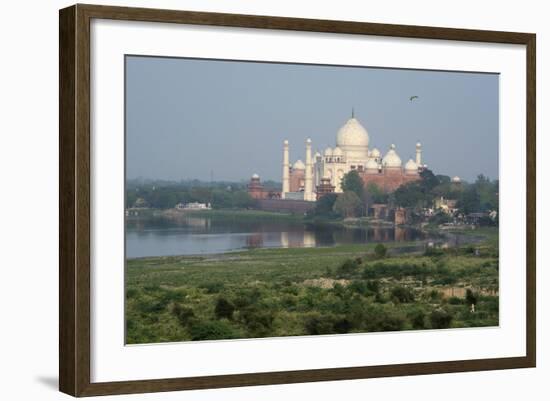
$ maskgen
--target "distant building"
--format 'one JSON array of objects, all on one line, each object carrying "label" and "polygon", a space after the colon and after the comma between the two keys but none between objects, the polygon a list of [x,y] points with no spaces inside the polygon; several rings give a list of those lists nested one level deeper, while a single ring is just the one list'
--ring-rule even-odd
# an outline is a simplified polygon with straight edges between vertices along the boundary
[{"label": "distant building", "polygon": [[191,203],[178,203],[175,207],[176,209],[185,210],[211,210],[211,204],[209,203],[189,202]]},{"label": "distant building", "polygon": [[396,208],[394,212],[394,223],[397,225],[401,225],[406,224],[408,218],[406,209],[402,208]]},{"label": "distant building", "polygon": [[320,183],[317,187],[316,196],[318,201],[321,197],[327,194],[332,193],[335,191],[335,186],[331,184],[330,179],[327,177],[323,177],[325,178],[322,178]]},{"label": "distant building", "polygon": [[372,204],[371,208],[373,211],[373,216],[375,219],[379,219],[384,220],[388,218],[389,209],[387,204]]},{"label": "distant building", "polygon": [[254,199],[280,199],[280,192],[267,189],[265,189],[261,182],[260,178],[258,174],[253,174],[248,185],[248,194]]},{"label": "distant building", "polygon": [[457,200],[453,199],[447,199],[443,197],[441,197],[434,200],[434,208],[435,210],[439,210],[445,213],[450,214],[454,214],[459,209],[455,206],[457,205]]}]

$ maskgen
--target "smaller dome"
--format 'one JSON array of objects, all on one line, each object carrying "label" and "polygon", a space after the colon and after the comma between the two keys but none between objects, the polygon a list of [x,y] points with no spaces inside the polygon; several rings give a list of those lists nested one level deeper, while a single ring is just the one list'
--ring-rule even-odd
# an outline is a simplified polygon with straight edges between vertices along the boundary
[{"label": "smaller dome", "polygon": [[382,161],[383,166],[385,167],[392,168],[401,167],[402,163],[402,162],[399,156],[395,150],[395,146],[396,145],[392,144],[389,151],[387,152]]},{"label": "smaller dome", "polygon": [[312,142],[313,141],[309,138],[307,138],[306,141],[307,144],[311,144]]},{"label": "smaller dome", "polygon": [[461,178],[457,176],[455,176],[450,180],[454,183],[459,183],[461,182]]},{"label": "smaller dome", "polygon": [[315,158],[321,157],[321,154],[318,152],[317,151],[314,155],[314,159]]},{"label": "smaller dome", "polygon": [[259,179],[260,178],[258,174],[255,173],[252,175],[252,179]]},{"label": "smaller dome", "polygon": [[289,143],[289,141],[285,139],[283,143],[284,145],[288,145]]},{"label": "smaller dome", "polygon": [[416,163],[411,159],[409,159],[405,165],[405,170],[409,171],[417,171],[418,169],[418,167]]},{"label": "smaller dome", "polygon": [[381,156],[381,154],[380,152],[377,148],[373,148],[371,152],[370,151],[370,156],[374,158],[377,158]]},{"label": "smaller dome", "polygon": [[421,146],[422,146],[420,142],[417,142],[416,144],[416,148],[421,148]]},{"label": "smaller dome", "polygon": [[329,147],[325,149],[324,154],[326,156],[332,156],[333,152],[331,148]]},{"label": "smaller dome", "polygon": [[369,159],[366,164],[365,166],[366,170],[374,170],[378,171],[379,166],[377,162],[373,159]]},{"label": "smaller dome", "polygon": [[296,170],[305,170],[305,165],[301,160],[297,160],[293,165],[293,169]]},{"label": "smaller dome", "polygon": [[341,148],[339,147],[335,147],[333,150],[332,155],[335,156],[342,156],[343,154],[343,152]]}]

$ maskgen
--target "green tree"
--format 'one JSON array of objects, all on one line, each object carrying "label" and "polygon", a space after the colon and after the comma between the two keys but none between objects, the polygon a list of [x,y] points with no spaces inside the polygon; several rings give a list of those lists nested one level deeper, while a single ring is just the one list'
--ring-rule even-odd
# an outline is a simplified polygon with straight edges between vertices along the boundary
[{"label": "green tree", "polygon": [[462,194],[457,203],[457,206],[462,212],[467,213],[477,212],[480,211],[480,198],[479,194],[476,190],[475,186],[469,186]]},{"label": "green tree", "polygon": [[451,182],[451,178],[449,176],[445,175],[437,174],[436,177],[438,180],[440,184],[447,184]]},{"label": "green tree", "polygon": [[343,191],[345,192],[347,191],[355,193],[359,199],[364,199],[364,186],[363,181],[356,170],[351,170],[343,176],[341,186]]},{"label": "green tree", "polygon": [[361,201],[355,192],[348,191],[341,194],[339,194],[333,207],[333,211],[339,214],[344,217],[354,217],[358,215],[360,211],[362,206]]},{"label": "green tree", "polygon": [[329,217],[329,218],[338,216],[333,210],[338,194],[334,193],[330,193],[321,197],[317,202],[312,214],[316,216],[325,217]]},{"label": "green tree", "polygon": [[423,207],[425,203],[426,197],[422,187],[419,182],[411,182],[400,186],[400,187],[395,190],[393,194],[393,198],[397,206],[409,208],[416,208]]},{"label": "green tree", "polygon": [[235,191],[237,192],[233,193],[232,200],[232,206],[236,208],[248,208],[254,206],[255,202],[255,200],[245,191]]},{"label": "green tree", "polygon": [[383,258],[386,256],[387,252],[387,247],[380,243],[376,245],[374,249],[375,256],[378,258]]},{"label": "green tree", "polygon": [[467,289],[465,297],[466,302],[468,306],[472,305],[476,305],[477,303],[478,298],[471,289]]},{"label": "green tree", "polygon": [[344,192],[351,192],[355,193],[360,201],[360,207],[358,211],[359,215],[365,215],[366,210],[366,206],[368,202],[369,195],[365,189],[364,183],[358,172],[355,170],[351,170],[343,176],[341,185]]},{"label": "green tree", "polygon": [[137,199],[138,198],[135,190],[129,190],[127,191],[126,192],[126,198],[125,200],[126,204],[126,208],[130,208],[133,207]]},{"label": "green tree", "polygon": [[365,191],[371,203],[386,203],[388,200],[388,195],[383,192],[379,187],[379,186],[374,183],[371,182],[367,184]]},{"label": "green tree", "polygon": [[435,174],[430,170],[428,169],[424,169],[420,174],[421,179],[420,182],[421,186],[425,193],[429,192],[442,182],[439,180],[437,176],[433,175]]}]

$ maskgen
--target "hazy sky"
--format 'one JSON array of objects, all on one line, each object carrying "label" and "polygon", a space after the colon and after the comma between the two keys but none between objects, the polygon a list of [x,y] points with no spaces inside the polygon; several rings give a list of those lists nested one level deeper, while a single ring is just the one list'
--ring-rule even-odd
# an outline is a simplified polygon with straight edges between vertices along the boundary
[{"label": "hazy sky", "polygon": [[[282,144],[284,139],[290,140],[290,162],[305,158],[305,139],[311,137],[314,150],[323,151],[327,146],[334,147],[337,131],[350,116],[353,106],[355,114],[370,135],[370,147],[378,147],[384,155],[392,142],[404,163],[414,157],[415,143],[421,140],[423,147],[423,161],[437,174],[456,175],[471,181],[480,173],[498,179],[498,75],[448,72],[344,67],[143,57],[126,57],[127,178],[210,180],[211,171],[215,180],[246,181],[255,172],[265,179],[281,180]],[[415,101],[409,101],[411,95],[420,96]]]}]

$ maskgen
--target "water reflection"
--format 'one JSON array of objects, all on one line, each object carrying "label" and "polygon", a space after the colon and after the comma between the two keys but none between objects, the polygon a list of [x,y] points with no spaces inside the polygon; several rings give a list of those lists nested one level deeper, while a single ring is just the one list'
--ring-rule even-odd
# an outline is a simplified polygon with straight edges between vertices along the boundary
[{"label": "water reflection", "polygon": [[284,248],[332,246],[339,244],[352,244],[376,242],[410,241],[425,240],[424,233],[412,228],[396,227],[347,227],[331,224],[305,224],[301,222],[268,220],[240,219],[214,216],[210,217],[186,216],[176,220],[157,217],[151,218],[131,219],[126,222],[126,247],[127,257],[159,256],[220,253],[250,248],[269,248],[280,247]]}]

